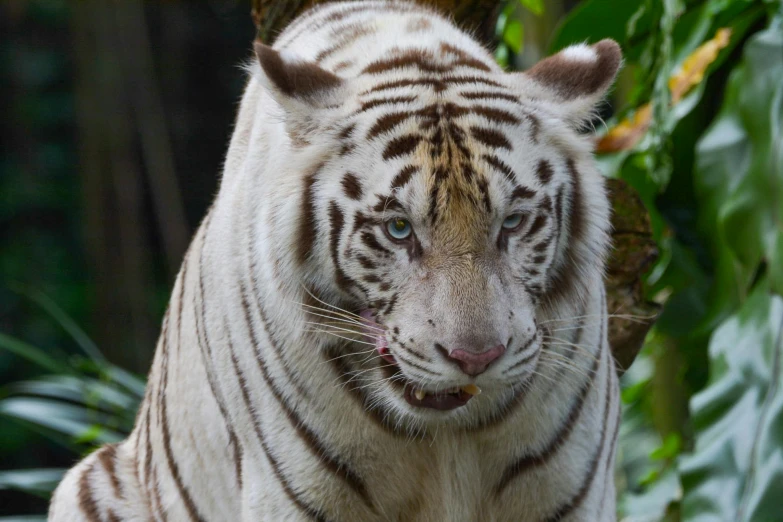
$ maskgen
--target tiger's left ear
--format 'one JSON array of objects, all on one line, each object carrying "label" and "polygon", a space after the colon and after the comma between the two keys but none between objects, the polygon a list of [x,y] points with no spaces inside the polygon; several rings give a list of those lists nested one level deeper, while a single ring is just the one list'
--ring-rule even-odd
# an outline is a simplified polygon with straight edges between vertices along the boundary
[{"label": "tiger's left ear", "polygon": [[534,96],[542,98],[556,105],[559,113],[572,125],[580,126],[586,123],[592,115],[597,104],[601,101],[612,84],[622,64],[622,53],[620,47],[614,40],[604,39],[591,46],[583,44],[575,45],[566,48],[556,54],[541,61],[523,73],[523,77],[532,81],[527,85]]},{"label": "tiger's left ear", "polygon": [[286,123],[289,130],[301,135],[318,127],[318,110],[341,103],[345,99],[345,81],[333,73],[322,68],[313,62],[305,61],[276,50],[258,41],[253,44],[261,69],[261,81],[268,93],[275,99],[285,112]]}]

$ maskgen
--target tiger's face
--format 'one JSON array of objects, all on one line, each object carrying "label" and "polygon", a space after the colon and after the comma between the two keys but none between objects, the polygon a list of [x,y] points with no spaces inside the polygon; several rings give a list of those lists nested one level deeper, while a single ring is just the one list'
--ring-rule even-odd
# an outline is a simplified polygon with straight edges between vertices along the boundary
[{"label": "tiger's face", "polygon": [[[566,300],[579,300],[579,290],[586,277],[601,277],[609,209],[599,176],[592,167],[588,149],[574,128],[608,87],[620,63],[619,50],[612,41],[563,52],[541,63],[526,76],[505,74],[489,63],[477,65],[484,73],[468,82],[449,74],[437,80],[422,72],[412,81],[388,81],[370,76],[345,81],[309,63],[286,64],[278,53],[265,46],[256,46],[262,67],[290,113],[289,130],[303,150],[316,146],[324,155],[303,182],[303,208],[299,226],[319,229],[298,245],[304,279],[333,305],[357,314],[326,329],[358,342],[340,348],[358,356],[342,361],[379,401],[396,412],[426,419],[470,415],[471,409],[502,407],[502,401],[523,389],[535,371],[547,338],[541,319]],[[287,94],[304,75],[311,79],[301,84],[309,89],[320,81],[322,86],[304,97]],[[293,75],[290,67],[306,67]],[[435,59],[425,53],[417,60]]]}]

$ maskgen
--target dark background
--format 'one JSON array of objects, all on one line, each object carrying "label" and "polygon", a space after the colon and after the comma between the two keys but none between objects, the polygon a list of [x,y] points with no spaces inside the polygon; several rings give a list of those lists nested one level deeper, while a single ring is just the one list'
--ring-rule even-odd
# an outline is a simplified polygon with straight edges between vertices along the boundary
[{"label": "dark background", "polygon": [[[83,2],[61,0],[11,1],[0,2],[0,101],[1,105],[0,196],[0,331],[50,351],[74,352],[73,339],[27,296],[39,291],[59,305],[91,337],[110,361],[141,375],[146,374],[171,285],[190,237],[215,193],[245,76],[240,65],[249,58],[254,33],[248,1],[181,1],[159,2],[111,1]],[[70,466],[75,456],[0,416],[0,469]],[[16,492],[0,491],[0,515],[42,511],[45,501]],[[21,379],[37,371],[20,359],[0,349],[0,383]]]}]

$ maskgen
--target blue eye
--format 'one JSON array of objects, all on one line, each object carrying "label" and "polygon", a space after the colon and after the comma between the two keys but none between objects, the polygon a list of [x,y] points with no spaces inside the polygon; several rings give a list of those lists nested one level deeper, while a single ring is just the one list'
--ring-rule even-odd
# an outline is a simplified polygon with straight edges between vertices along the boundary
[{"label": "blue eye", "polygon": [[519,226],[522,221],[523,217],[521,213],[516,213],[508,216],[504,221],[502,225],[503,229],[512,230]]},{"label": "blue eye", "polygon": [[400,218],[396,218],[386,222],[386,229],[388,233],[393,239],[400,240],[404,240],[411,236],[412,232],[412,226],[408,220]]}]

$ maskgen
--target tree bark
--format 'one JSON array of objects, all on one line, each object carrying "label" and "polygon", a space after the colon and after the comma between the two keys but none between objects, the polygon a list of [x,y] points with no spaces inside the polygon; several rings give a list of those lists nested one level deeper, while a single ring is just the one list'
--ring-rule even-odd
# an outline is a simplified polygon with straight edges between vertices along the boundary
[{"label": "tree bark", "polygon": [[[607,185],[613,208],[613,249],[608,263],[606,280],[607,306],[609,313],[609,340],[617,365],[618,373],[622,374],[633,362],[643,344],[647,334],[659,312],[659,305],[646,301],[643,291],[642,277],[657,259],[658,251],[653,237],[648,213],[634,189],[620,179],[607,179]],[[418,0],[424,4],[429,5],[441,12],[449,14],[461,27],[468,30],[490,49],[494,48],[494,26],[502,3],[495,0]],[[251,16],[257,29],[257,39],[268,43],[302,12],[325,0],[252,0]]]}]

